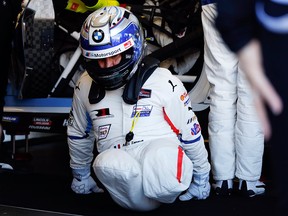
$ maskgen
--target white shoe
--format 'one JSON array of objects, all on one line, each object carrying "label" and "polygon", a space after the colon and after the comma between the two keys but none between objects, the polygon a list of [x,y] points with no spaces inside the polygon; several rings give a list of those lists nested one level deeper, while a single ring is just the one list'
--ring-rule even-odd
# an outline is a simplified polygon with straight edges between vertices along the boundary
[{"label": "white shoe", "polygon": [[239,189],[241,192],[243,194],[247,196],[252,197],[257,195],[261,195],[265,193],[265,187],[266,185],[262,182],[258,180],[259,181],[251,181],[241,180],[240,178],[239,185]]},{"label": "white shoe", "polygon": [[214,182],[216,183],[212,184],[212,186],[215,191],[216,195],[224,196],[231,195],[233,190],[233,180],[231,179],[227,180],[220,180]]}]

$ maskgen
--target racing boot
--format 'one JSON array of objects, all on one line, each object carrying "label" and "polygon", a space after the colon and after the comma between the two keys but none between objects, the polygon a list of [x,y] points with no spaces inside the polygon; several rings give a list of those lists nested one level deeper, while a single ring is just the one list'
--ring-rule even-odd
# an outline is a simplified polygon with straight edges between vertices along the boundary
[{"label": "racing boot", "polygon": [[239,182],[239,189],[241,194],[245,196],[252,197],[256,196],[257,195],[261,195],[265,193],[265,184],[262,182],[258,180],[259,181],[248,181],[240,179]]},{"label": "racing boot", "polygon": [[215,181],[215,182],[212,186],[216,194],[216,195],[223,196],[230,196],[232,194],[233,188],[233,180],[231,179],[227,180],[221,180]]}]

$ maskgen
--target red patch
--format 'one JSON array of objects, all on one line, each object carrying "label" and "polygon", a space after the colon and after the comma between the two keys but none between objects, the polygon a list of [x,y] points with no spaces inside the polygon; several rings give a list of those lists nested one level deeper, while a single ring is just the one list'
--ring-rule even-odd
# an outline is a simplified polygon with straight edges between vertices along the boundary
[{"label": "red patch", "polygon": [[79,4],[75,3],[72,4],[70,9],[74,11],[76,11],[79,6]]}]

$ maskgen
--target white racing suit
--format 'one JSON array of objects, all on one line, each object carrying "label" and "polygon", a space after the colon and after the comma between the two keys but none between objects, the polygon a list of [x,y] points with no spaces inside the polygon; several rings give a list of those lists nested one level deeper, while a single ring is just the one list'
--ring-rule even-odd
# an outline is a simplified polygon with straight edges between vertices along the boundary
[{"label": "white racing suit", "polygon": [[260,179],[262,168],[262,160],[264,148],[264,138],[262,129],[254,106],[253,95],[250,87],[244,76],[244,73],[240,70],[237,57],[227,48],[218,32],[215,28],[214,21],[217,15],[216,4],[208,4],[202,6],[202,19],[205,43],[204,68],[211,86],[210,98],[211,98],[208,129],[209,131],[209,145],[211,153],[211,160],[212,172],[214,180],[224,180],[233,179],[235,176],[241,179],[249,181],[255,181]]},{"label": "white racing suit", "polygon": [[[82,75],[75,89],[68,127],[68,141],[70,152],[70,165],[72,169],[89,168],[93,160],[94,139],[96,138],[97,148],[99,153],[93,163],[93,168],[97,177],[109,192],[113,200],[122,207],[137,210],[153,210],[162,203],[172,203],[179,195],[189,187],[193,174],[209,173],[210,166],[200,127],[197,118],[191,108],[189,96],[180,80],[171,74],[169,70],[162,68],[157,68],[142,87],[137,104],[133,105],[126,104],[122,98],[124,87],[111,91],[107,91],[104,99],[94,105],[89,103],[88,96],[92,80],[86,72]],[[134,134],[133,140],[126,145],[125,136],[131,129]]]}]

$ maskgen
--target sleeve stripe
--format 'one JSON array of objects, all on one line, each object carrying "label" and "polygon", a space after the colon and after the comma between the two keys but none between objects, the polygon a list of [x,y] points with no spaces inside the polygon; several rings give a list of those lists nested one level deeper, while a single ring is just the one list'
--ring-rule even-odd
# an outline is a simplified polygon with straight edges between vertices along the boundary
[{"label": "sleeve stripe", "polygon": [[181,143],[186,144],[191,144],[197,142],[201,139],[201,136],[199,136],[195,139],[191,140],[182,140],[182,138],[180,138]]},{"label": "sleeve stripe", "polygon": [[165,108],[163,107],[164,118],[166,121],[170,126],[174,133],[176,133],[177,137],[179,134],[179,129],[177,129],[170,119],[165,111]]},{"label": "sleeve stripe", "polygon": [[183,160],[183,154],[184,154],[183,150],[179,145],[178,148],[178,153],[177,168],[177,175],[176,177],[179,183],[181,183],[182,170]]}]

